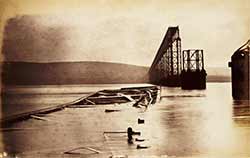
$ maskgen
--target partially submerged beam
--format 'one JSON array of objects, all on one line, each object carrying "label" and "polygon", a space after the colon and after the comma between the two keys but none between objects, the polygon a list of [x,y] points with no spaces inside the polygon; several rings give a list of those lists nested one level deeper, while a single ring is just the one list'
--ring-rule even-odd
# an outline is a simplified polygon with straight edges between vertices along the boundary
[{"label": "partially submerged beam", "polygon": [[[98,104],[105,104],[122,103],[133,102],[141,97],[147,95],[145,91],[152,90],[151,95],[154,100],[156,100],[158,91],[158,88],[155,86],[151,86],[149,87],[141,87],[131,88],[133,87],[113,90],[105,90],[93,93],[90,94],[86,96],[80,98],[74,101],[64,104],[49,107],[37,110],[33,110],[31,111],[2,118],[0,121],[1,125],[4,126],[14,122],[31,118],[37,119],[45,121],[49,121],[46,118],[40,117],[42,115],[62,110],[65,108],[73,107],[73,108],[85,106],[88,107],[90,106],[88,105],[95,106]],[[105,93],[99,93],[105,91],[106,95],[102,95]]]}]

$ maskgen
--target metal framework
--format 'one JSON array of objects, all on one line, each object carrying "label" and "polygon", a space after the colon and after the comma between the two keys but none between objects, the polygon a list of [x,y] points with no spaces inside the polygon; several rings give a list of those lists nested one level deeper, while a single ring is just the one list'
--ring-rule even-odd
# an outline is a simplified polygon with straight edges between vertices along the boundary
[{"label": "metal framework", "polygon": [[183,71],[198,71],[198,70],[200,71],[204,69],[204,65],[203,50],[197,49],[191,49],[187,50],[183,50],[183,56],[182,60],[183,58],[182,65],[183,63],[182,67]]},{"label": "metal framework", "polygon": [[152,83],[169,86],[180,86],[180,82],[181,64],[181,40],[179,32],[179,28],[178,26],[176,27],[169,27],[165,36],[158,51],[149,71],[150,76],[150,80]]},{"label": "metal framework", "polygon": [[199,49],[191,49],[187,50],[183,50],[182,59],[182,64],[181,81],[181,85],[182,89],[189,89],[187,90],[196,89],[206,89],[206,72],[204,68],[204,63],[203,50]]}]

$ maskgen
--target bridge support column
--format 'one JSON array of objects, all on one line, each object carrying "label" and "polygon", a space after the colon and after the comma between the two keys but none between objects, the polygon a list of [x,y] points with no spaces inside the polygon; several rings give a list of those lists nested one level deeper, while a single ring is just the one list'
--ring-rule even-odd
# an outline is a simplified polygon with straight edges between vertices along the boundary
[{"label": "bridge support column", "polygon": [[188,89],[186,90],[193,89],[206,89],[206,72],[204,68],[203,54],[203,50],[184,50],[183,53],[183,68],[181,74],[181,85],[182,89]]}]

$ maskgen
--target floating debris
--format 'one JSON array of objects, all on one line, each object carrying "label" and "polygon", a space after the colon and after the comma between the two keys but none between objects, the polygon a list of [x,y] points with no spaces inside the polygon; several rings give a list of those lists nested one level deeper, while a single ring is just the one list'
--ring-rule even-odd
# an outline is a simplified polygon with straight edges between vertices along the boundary
[{"label": "floating debris", "polygon": [[138,124],[144,124],[145,122],[145,120],[143,119],[138,118]]},{"label": "floating debris", "polygon": [[77,154],[75,155],[86,154],[81,152],[79,151],[83,149],[88,150],[94,153],[98,154],[102,153],[102,152],[96,149],[89,147],[76,147],[78,148],[74,148],[68,151],[66,151],[62,154]]},{"label": "floating debris", "polygon": [[108,158],[128,158],[128,156],[126,155],[113,155]]},{"label": "floating debris", "polygon": [[118,112],[122,110],[119,110],[109,109],[105,109],[105,112],[107,113],[114,112]]},{"label": "floating debris", "polygon": [[146,139],[137,138],[135,138],[135,141],[140,142],[146,141],[144,140]]},{"label": "floating debris", "polygon": [[127,132],[128,142],[129,144],[133,144],[133,135],[141,135],[141,133],[139,132],[132,131],[134,130],[130,127],[128,127]]},{"label": "floating debris", "polygon": [[140,145],[137,145],[137,149],[146,149],[150,147],[151,146],[142,145],[138,144]]}]

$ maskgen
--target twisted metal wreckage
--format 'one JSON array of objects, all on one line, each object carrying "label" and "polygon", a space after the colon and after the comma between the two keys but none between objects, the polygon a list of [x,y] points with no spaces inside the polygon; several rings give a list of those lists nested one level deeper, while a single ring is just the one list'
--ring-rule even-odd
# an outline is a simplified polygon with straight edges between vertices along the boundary
[{"label": "twisted metal wreckage", "polygon": [[[156,86],[148,86],[144,87],[133,87],[117,89],[107,90],[102,90],[83,97],[76,100],[72,102],[46,108],[32,111],[25,113],[14,115],[1,119],[1,125],[4,126],[14,122],[31,118],[41,120],[45,120],[47,119],[42,116],[46,116],[43,114],[46,114],[62,110],[66,108],[81,108],[94,107],[100,105],[110,104],[114,104],[131,103],[132,106],[137,108],[146,107],[151,104],[155,104],[157,99],[157,96],[159,88]],[[106,109],[105,112],[113,112],[118,111],[120,110]]]}]

